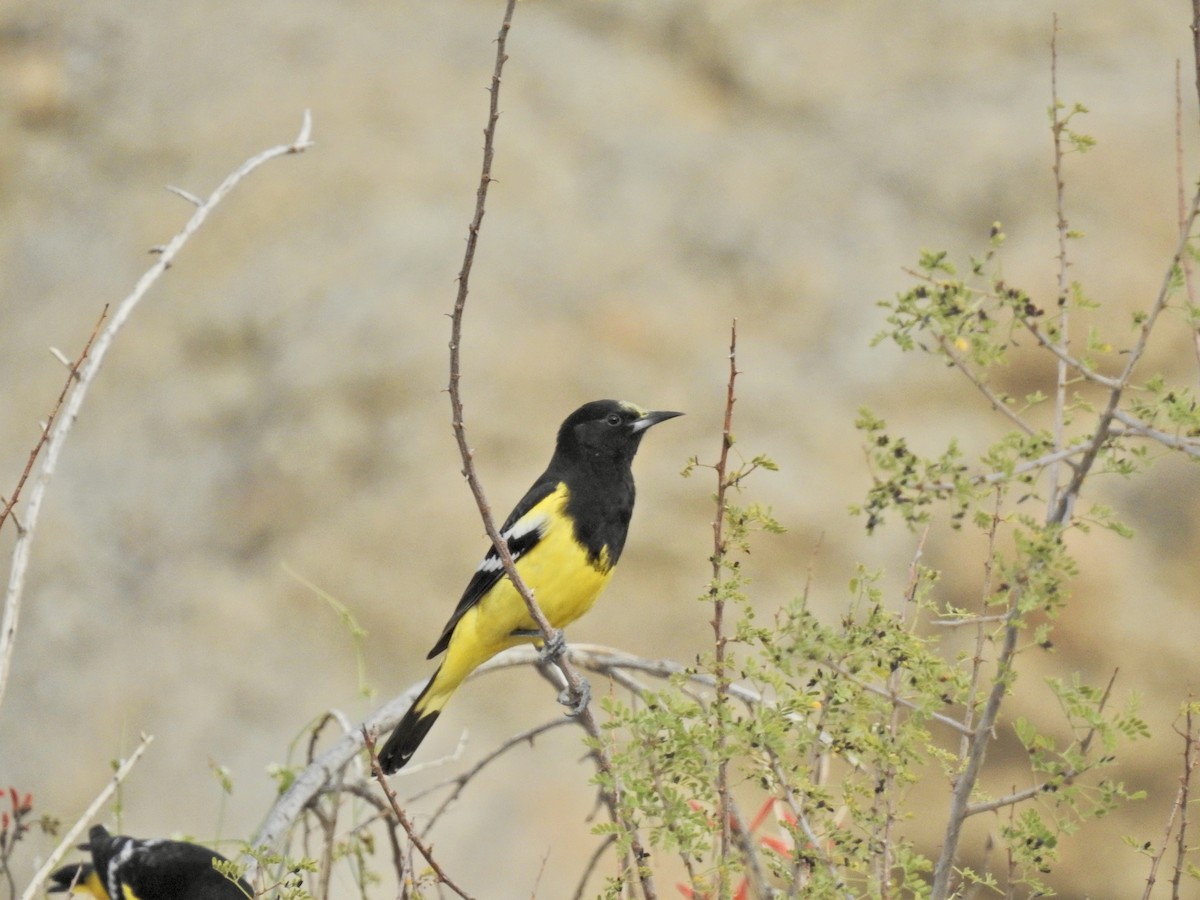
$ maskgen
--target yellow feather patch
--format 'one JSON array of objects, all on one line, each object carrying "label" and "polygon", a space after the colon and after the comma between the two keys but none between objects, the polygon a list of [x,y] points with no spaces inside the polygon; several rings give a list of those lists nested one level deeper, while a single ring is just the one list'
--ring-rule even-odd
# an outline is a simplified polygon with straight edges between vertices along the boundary
[{"label": "yellow feather patch", "polygon": [[109,896],[98,874],[93,869],[86,877],[75,884],[71,890],[71,895],[76,895],[92,897],[96,900],[109,900]]},{"label": "yellow feather patch", "polygon": [[[597,565],[589,561],[587,549],[576,540],[572,521],[564,514],[569,491],[561,483],[555,491],[531,509],[522,519],[545,518],[540,541],[516,562],[516,568],[546,617],[554,628],[564,628],[588,611],[611,578],[612,569],[607,548],[603,548]],[[473,607],[467,611],[457,623],[447,649],[446,657],[420,707],[422,714],[440,710],[470,672],[500,651],[524,643],[539,642],[537,638],[512,634],[516,631],[535,631],[536,627],[520,595],[505,576]]]}]

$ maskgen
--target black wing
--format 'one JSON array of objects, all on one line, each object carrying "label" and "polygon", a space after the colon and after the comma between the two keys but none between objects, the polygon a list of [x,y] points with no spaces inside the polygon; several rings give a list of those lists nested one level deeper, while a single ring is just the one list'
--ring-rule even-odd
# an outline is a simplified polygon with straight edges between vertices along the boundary
[{"label": "black wing", "polygon": [[121,867],[119,873],[130,894],[139,900],[246,900],[253,895],[253,890],[243,880],[233,881],[214,868],[214,861],[226,861],[224,857],[206,847],[178,841],[139,841],[137,849]]},{"label": "black wing", "polygon": [[[525,531],[518,529],[516,535],[510,534],[522,518],[559,488],[561,482],[548,471],[535,483],[518,503],[500,528],[514,562],[533,548],[542,539],[542,531],[536,528]],[[503,565],[494,546],[491,545],[467,586],[458,604],[438,640],[426,658],[433,658],[447,649],[455,627],[464,614],[478,603],[499,581],[504,574]]]}]

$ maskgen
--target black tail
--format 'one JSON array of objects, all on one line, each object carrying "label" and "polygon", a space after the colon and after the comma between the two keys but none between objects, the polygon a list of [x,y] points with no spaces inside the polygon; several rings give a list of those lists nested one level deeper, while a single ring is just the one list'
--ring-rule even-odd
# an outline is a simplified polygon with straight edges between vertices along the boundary
[{"label": "black tail", "polygon": [[67,892],[74,885],[81,884],[87,880],[95,870],[90,863],[77,863],[61,867],[54,871],[49,877],[52,884],[46,888],[48,893],[61,892]]},{"label": "black tail", "polygon": [[379,763],[384,774],[392,774],[407,764],[440,714],[440,709],[421,710],[422,702],[437,677],[435,673],[394,730],[378,754]]}]

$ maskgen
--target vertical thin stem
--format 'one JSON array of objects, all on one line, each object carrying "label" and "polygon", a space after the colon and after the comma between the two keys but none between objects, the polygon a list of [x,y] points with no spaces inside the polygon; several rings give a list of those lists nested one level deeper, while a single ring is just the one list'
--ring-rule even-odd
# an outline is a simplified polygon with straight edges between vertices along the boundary
[{"label": "vertical thin stem", "polygon": [[[880,830],[877,877],[880,900],[890,900],[891,894],[890,874],[894,856],[891,838],[896,819],[895,787],[898,766],[890,759],[886,764],[881,779],[882,790],[877,794],[876,802],[882,806],[883,823]],[[900,614],[900,625],[910,627],[910,614],[914,609],[921,579],[920,562],[930,530],[928,524],[921,535],[912,559]],[[889,738],[893,745],[897,744],[902,715],[902,705],[900,698],[903,676],[901,668],[897,666],[888,676],[887,689],[892,705],[888,726]]]},{"label": "vertical thin stem", "polygon": [[932,900],[944,900],[949,897],[953,866],[962,827],[965,821],[970,797],[980,773],[993,726],[1012,677],[1012,665],[1020,629],[1017,623],[1020,593],[1013,590],[1004,628],[1002,644],[993,681],[966,757],[966,763],[955,784],[941,853],[935,865],[933,887],[931,893]]},{"label": "vertical thin stem", "polygon": [[1200,0],[1192,0],[1192,7],[1193,15],[1192,22],[1190,26],[1193,38],[1193,57],[1195,68],[1195,82],[1197,89],[1198,96],[1200,96]]},{"label": "vertical thin stem", "polygon": [[723,424],[721,449],[715,469],[717,479],[716,506],[713,527],[712,580],[709,593],[713,601],[714,675],[716,681],[715,716],[718,724],[717,741],[717,773],[718,819],[721,827],[718,867],[719,897],[723,900],[730,895],[728,864],[732,840],[731,828],[733,807],[729,791],[726,743],[729,709],[728,702],[729,678],[726,669],[726,646],[729,639],[724,632],[724,598],[721,588],[727,547],[724,532],[727,503],[727,491],[730,485],[727,475],[729,451],[733,444],[732,420],[735,401],[736,363],[736,318],[731,325],[729,360],[729,373]]},{"label": "vertical thin stem", "polygon": [[[971,679],[967,694],[967,703],[962,723],[968,731],[960,740],[959,760],[964,760],[969,747],[969,733],[973,731],[978,694],[978,689],[984,661],[983,652],[987,634],[985,621],[980,621],[976,627],[974,654],[972,660]],[[988,606],[992,593],[993,578],[992,574],[996,557],[996,538],[1000,520],[1000,514],[1003,492],[1001,488],[997,487],[996,494],[996,507],[991,519],[988,534],[988,550],[984,568],[984,581],[981,600],[980,619],[986,619],[988,615]]]},{"label": "vertical thin stem", "polygon": [[1190,848],[1188,844],[1190,789],[1192,773],[1200,760],[1197,756],[1197,738],[1193,705],[1189,702],[1186,713],[1183,758],[1184,762],[1178,799],[1178,807],[1180,811],[1180,821],[1176,844],[1176,856],[1172,879],[1172,900],[1179,900],[1181,881],[1186,868],[1186,858]]},{"label": "vertical thin stem", "polygon": [[[1181,233],[1185,227],[1187,210],[1184,174],[1184,157],[1181,61],[1177,57],[1175,68],[1175,135],[1177,214],[1177,222]],[[1194,308],[1196,304],[1196,295],[1193,277],[1191,254],[1185,254],[1181,260],[1183,279],[1189,305]],[[1193,328],[1192,338],[1193,349],[1200,363],[1200,328]]]},{"label": "vertical thin stem", "polygon": [[1196,735],[1194,731],[1194,707],[1190,700],[1185,709],[1185,731],[1175,730],[1184,738],[1183,769],[1179,786],[1165,824],[1162,842],[1152,856],[1141,900],[1150,900],[1157,880],[1158,869],[1168,849],[1177,817],[1180,821],[1179,831],[1176,835],[1176,856],[1172,878],[1172,900],[1178,900],[1180,885],[1186,865],[1186,856],[1190,849],[1187,844],[1188,816],[1188,805],[1190,801],[1190,784],[1193,771],[1198,761],[1196,753]]},{"label": "vertical thin stem", "polygon": [[[1069,227],[1065,212],[1065,187],[1062,166],[1064,152],[1062,144],[1066,121],[1060,116],[1061,108],[1057,86],[1057,47],[1058,19],[1054,14],[1051,41],[1051,104],[1053,148],[1053,171],[1055,187],[1056,227],[1058,246],[1057,300],[1059,312],[1059,331],[1057,343],[1063,353],[1059,354],[1056,368],[1055,413],[1053,432],[1055,450],[1061,449],[1064,444],[1064,424],[1067,382],[1070,373],[1064,357],[1069,351],[1069,296],[1070,286],[1068,272],[1070,265],[1067,250]],[[1060,467],[1065,463],[1056,460],[1049,468],[1049,501],[1051,508],[1056,504],[1060,487]]]},{"label": "vertical thin stem", "polygon": [[[433,872],[439,884],[444,886],[464,900],[472,900],[472,896],[468,894],[451,879],[437,862],[430,849],[420,838],[399,803],[395,792],[391,787],[379,764],[374,740],[369,729],[364,726],[361,733],[371,761],[371,773],[383,792],[394,816],[406,833],[412,846],[420,853]],[[408,872],[413,871],[410,865]]]}]

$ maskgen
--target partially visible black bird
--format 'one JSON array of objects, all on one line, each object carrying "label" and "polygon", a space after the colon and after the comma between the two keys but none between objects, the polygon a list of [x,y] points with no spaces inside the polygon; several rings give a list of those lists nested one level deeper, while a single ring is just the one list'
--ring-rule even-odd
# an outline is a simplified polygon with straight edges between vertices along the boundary
[{"label": "partially visible black bird", "polygon": [[89,831],[89,841],[78,848],[91,851],[92,861],[63,866],[52,873],[49,892],[66,892],[102,900],[247,900],[254,897],[254,891],[246,881],[226,874],[213,866],[215,862],[228,863],[227,858],[198,844],[169,840],[142,840],[120,835],[112,835],[100,824]]},{"label": "partially visible black bird", "polygon": [[[553,628],[562,629],[588,611],[609,580],[624,546],[636,495],[631,464],[647,428],[682,414],[670,411],[646,411],[631,403],[601,399],[581,406],[561,424],[550,464],[508,516],[500,530],[519,573]],[[495,548],[489,548],[428,658],[446,651],[446,657],[378,754],[383,771],[391,774],[406,764],[458,686],[477,667],[502,650],[522,643],[539,642],[542,637],[518,592],[505,575]]]}]

